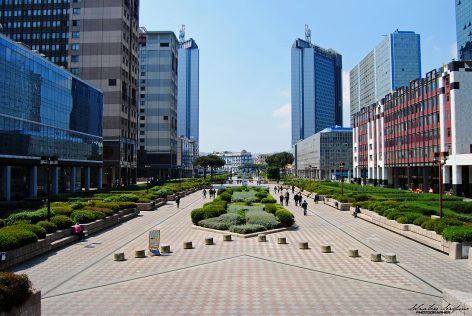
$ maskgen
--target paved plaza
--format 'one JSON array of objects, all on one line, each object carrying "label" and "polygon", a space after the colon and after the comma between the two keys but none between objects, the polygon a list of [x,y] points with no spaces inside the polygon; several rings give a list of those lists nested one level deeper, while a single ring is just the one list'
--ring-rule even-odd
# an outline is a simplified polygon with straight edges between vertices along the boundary
[{"label": "paved plaza", "polygon": [[[323,204],[316,204],[309,199],[309,215],[304,217],[301,208],[295,207],[292,199],[288,207],[295,215],[298,229],[269,235],[266,243],[258,242],[256,237],[245,239],[234,237],[232,242],[222,242],[222,234],[193,229],[189,214],[193,209],[201,206],[210,199],[203,199],[201,192],[197,192],[182,199],[179,210],[173,201],[153,212],[143,212],[136,218],[70,246],[37,258],[17,267],[14,271],[28,273],[36,288],[42,291],[42,310],[44,315],[385,315],[415,315],[408,309],[417,304],[441,306],[441,290],[446,287],[472,293],[472,284],[469,277],[472,271],[465,260],[452,260],[448,256],[360,219],[353,218],[349,212],[341,212]],[[147,249],[149,229],[161,228],[161,243],[171,245],[172,254],[157,257],[133,258],[134,250]],[[399,263],[370,262],[371,252],[395,252]],[[113,253],[123,251],[128,259],[123,262],[112,261]],[[351,258],[346,255],[349,248],[359,249],[360,258]],[[330,244],[334,253],[324,254],[319,251],[322,244]],[[216,245],[204,246],[204,237],[214,237]],[[310,250],[297,249],[300,241],[309,241]],[[192,241],[195,249],[185,250],[181,245],[186,241]],[[287,237],[288,244],[280,245],[275,242],[281,236]]]}]

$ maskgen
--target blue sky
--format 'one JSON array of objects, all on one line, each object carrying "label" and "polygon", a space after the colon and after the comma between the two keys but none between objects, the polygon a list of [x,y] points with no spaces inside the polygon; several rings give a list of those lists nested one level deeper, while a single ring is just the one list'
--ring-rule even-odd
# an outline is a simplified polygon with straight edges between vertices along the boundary
[{"label": "blue sky", "polygon": [[209,152],[216,150],[246,150],[256,153],[290,150],[291,135],[290,118],[290,60],[291,46],[296,38],[304,38],[304,25],[308,24],[312,31],[312,41],[320,46],[337,50],[343,57],[345,122],[348,122],[349,93],[348,71],[382,40],[382,36],[395,30],[414,31],[421,35],[422,74],[438,67],[456,57],[455,14],[453,0],[397,0],[393,1],[371,0],[338,0],[334,1],[308,0],[141,0],[140,24],[150,31],[174,31],[177,36],[182,23],[186,25],[186,37],[195,39],[200,49],[200,151]]}]

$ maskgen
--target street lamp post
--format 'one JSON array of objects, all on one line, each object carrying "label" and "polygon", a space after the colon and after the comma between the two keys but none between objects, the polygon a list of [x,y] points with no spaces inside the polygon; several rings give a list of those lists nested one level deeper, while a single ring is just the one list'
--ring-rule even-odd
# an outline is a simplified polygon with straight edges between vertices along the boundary
[{"label": "street lamp post", "polygon": [[342,192],[341,192],[343,195],[343,182],[344,184],[343,171],[345,166],[344,162],[340,162],[342,163],[339,163],[339,167],[341,171],[341,186]]},{"label": "street lamp post", "polygon": [[146,182],[146,194],[148,194],[149,188],[149,173],[148,169],[149,170],[151,166],[147,164],[143,167],[145,168]]},{"label": "street lamp post", "polygon": [[47,172],[47,220],[50,221],[51,213],[50,205],[51,195],[51,165],[57,165],[58,163],[58,157],[56,156],[41,156],[40,164],[46,166]]},{"label": "street lamp post", "polygon": [[439,217],[442,218],[443,214],[442,205],[443,207],[442,192],[442,166],[445,164],[449,154],[447,151],[442,151],[444,152],[440,152],[434,153],[434,157],[433,162],[438,164],[439,174],[438,173],[438,178],[439,186],[438,184],[439,202]]}]

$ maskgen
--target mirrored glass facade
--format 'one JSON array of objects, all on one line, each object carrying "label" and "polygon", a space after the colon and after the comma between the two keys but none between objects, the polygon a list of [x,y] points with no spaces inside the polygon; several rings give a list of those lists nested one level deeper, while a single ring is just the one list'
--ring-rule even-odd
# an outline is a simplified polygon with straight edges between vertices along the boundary
[{"label": "mirrored glass facade", "polygon": [[457,55],[460,60],[472,60],[472,0],[455,0],[456,16],[456,24],[457,46],[458,51]]},{"label": "mirrored glass facade", "polygon": [[72,161],[84,161],[101,164],[103,156],[102,128],[103,106],[103,95],[100,91],[68,73],[39,55],[22,46],[15,43],[0,34],[0,156],[35,157],[46,155],[57,156],[61,159]]}]

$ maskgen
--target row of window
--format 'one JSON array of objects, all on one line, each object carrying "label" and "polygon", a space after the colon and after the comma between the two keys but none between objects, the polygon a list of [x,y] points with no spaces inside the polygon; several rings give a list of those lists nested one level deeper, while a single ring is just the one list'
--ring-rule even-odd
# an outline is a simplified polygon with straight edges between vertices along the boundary
[{"label": "row of window", "polygon": [[[66,8],[61,9],[59,7],[58,9],[30,10],[3,10],[5,11],[0,12],[0,16],[2,16],[2,12],[4,17],[21,17],[42,16],[50,16],[65,15],[69,15],[70,13],[70,9]],[[79,13],[80,15],[80,10]]]},{"label": "row of window", "polygon": [[[1,4],[10,5],[20,5],[35,4],[39,5],[44,4],[66,4],[72,2],[69,0],[0,0],[0,6]],[[73,3],[79,3],[82,1],[80,0],[73,0]]]}]

